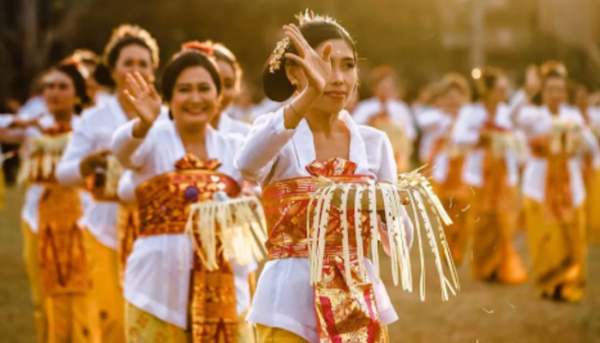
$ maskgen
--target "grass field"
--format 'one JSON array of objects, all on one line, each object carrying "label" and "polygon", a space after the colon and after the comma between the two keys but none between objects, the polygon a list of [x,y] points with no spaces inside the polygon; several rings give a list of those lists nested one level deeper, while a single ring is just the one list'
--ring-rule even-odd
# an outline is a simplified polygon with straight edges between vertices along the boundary
[{"label": "grass field", "polygon": [[[391,342],[424,343],[585,343],[600,342],[600,245],[589,247],[588,284],[586,296],[582,303],[575,305],[536,300],[531,282],[517,287],[483,284],[469,279],[468,265],[461,266],[460,271],[462,288],[458,296],[445,303],[441,302],[433,265],[428,265],[428,296],[426,302],[421,303],[417,294],[404,292],[392,286],[388,263],[384,262],[382,268],[383,278],[400,317],[400,321],[389,327]],[[7,207],[0,211],[0,343],[34,343],[32,311],[28,285],[22,259],[22,237],[19,225],[20,209],[23,197],[18,190],[12,189],[8,191]],[[518,249],[526,259],[524,234],[520,233],[517,239]],[[418,269],[415,265],[415,277]]]}]

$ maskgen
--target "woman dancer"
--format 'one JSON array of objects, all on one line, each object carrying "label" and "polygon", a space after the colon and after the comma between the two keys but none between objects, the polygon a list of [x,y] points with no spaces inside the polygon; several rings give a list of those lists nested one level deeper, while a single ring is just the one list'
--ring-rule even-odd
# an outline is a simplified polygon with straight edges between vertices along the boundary
[{"label": "woman dancer", "polygon": [[430,164],[433,169],[432,175],[436,192],[454,222],[451,226],[445,227],[447,240],[451,250],[454,261],[458,264],[462,263],[469,235],[466,210],[468,210],[469,203],[472,193],[468,186],[461,179],[465,158],[465,149],[460,149],[452,143],[451,134],[458,114],[470,100],[470,91],[469,86],[465,78],[458,74],[450,73],[441,80],[442,115],[438,117],[437,132],[437,138],[432,145],[430,156]]},{"label": "woman dancer", "polygon": [[512,115],[514,123],[524,131],[529,142],[530,153],[523,176],[524,207],[529,249],[533,266],[533,276],[538,295],[545,298],[575,302],[580,301],[584,293],[586,248],[584,203],[586,198],[580,159],[587,153],[588,149],[584,135],[585,128],[583,119],[580,113],[567,105],[567,72],[565,66],[556,62],[548,62],[541,67],[542,80],[541,89],[542,106],[527,106]]},{"label": "woman dancer", "polygon": [[154,89],[137,73],[129,76],[129,98],[139,118],[120,127],[113,137],[112,149],[122,165],[132,170],[131,183],[134,187],[139,211],[139,234],[127,263],[124,286],[127,303],[127,341],[153,341],[159,338],[166,342],[238,342],[238,319],[236,311],[235,269],[225,256],[218,257],[218,270],[210,270],[205,263],[193,258],[192,240],[185,232],[191,204],[211,200],[217,191],[225,192],[231,197],[239,194],[244,180],[234,166],[233,157],[243,142],[242,136],[224,134],[212,128],[210,122],[220,109],[221,80],[212,47],[195,42],[185,45],[182,51],[173,56],[162,77],[162,92],[173,120],[156,120],[160,112],[161,100]]},{"label": "woman dancer", "polygon": [[468,150],[462,177],[463,182],[474,188],[474,194],[468,214],[473,236],[471,269],[474,278],[486,281],[496,280],[506,284],[519,284],[526,281],[526,272],[512,242],[518,212],[517,205],[517,188],[519,176],[519,147],[517,139],[514,135],[509,109],[505,103],[509,87],[508,80],[501,71],[493,68],[484,68],[477,85],[482,102],[463,107],[456,121],[452,135],[452,142],[456,147]]},{"label": "woman dancer", "polygon": [[[271,100],[289,103],[284,108],[259,118],[243,147],[236,156],[236,163],[243,175],[263,185],[263,200],[269,231],[267,246],[269,257],[259,281],[248,320],[257,324],[258,342],[387,342],[386,326],[398,319],[384,286],[377,277],[377,240],[380,232],[384,246],[392,252],[400,244],[410,247],[412,226],[400,205],[393,219],[380,212],[386,220],[386,226],[378,224],[375,192],[367,191],[371,196],[369,215],[364,209],[357,189],[352,205],[347,196],[327,192],[324,202],[333,204],[328,211],[315,211],[315,221],[307,223],[307,214],[313,214],[314,206],[325,206],[322,201],[310,201],[323,195],[323,185],[360,189],[361,185],[370,184],[373,190],[395,185],[397,178],[394,156],[390,142],[384,133],[369,127],[357,125],[344,108],[357,86],[357,53],[354,42],[346,30],[332,19],[308,13],[299,16],[300,25],[284,25],[286,38],[279,42],[263,74],[264,91]],[[371,247],[375,268],[364,256],[370,241]],[[387,240],[389,232],[396,232],[395,238]],[[348,227],[352,227],[352,235],[348,234]]]},{"label": "woman dancer", "polygon": [[82,231],[79,223],[89,199],[86,192],[75,187],[69,188],[58,185],[55,173],[58,162],[68,142],[73,129],[77,129],[80,119],[77,115],[90,100],[86,92],[85,80],[74,62],[70,61],[53,68],[44,78],[44,96],[50,113],[40,117],[37,126],[29,128],[26,133],[25,154],[26,158],[21,170],[20,179],[29,183],[23,213],[26,267],[31,284],[34,303],[36,328],[39,342],[99,342],[98,320],[90,294],[86,253],[84,249]]},{"label": "woman dancer", "polygon": [[[121,172],[118,162],[111,156],[110,143],[111,135],[119,126],[136,117],[135,110],[131,104],[125,100],[126,74],[136,71],[148,82],[154,81],[154,71],[158,65],[158,46],[148,32],[138,26],[122,25],[115,29],[105,49],[104,62],[109,68],[116,85],[116,96],[105,101],[104,106],[98,106],[87,111],[67,148],[57,171],[57,176],[62,185],[73,187],[82,185],[89,179],[94,200],[85,213],[82,224],[85,228],[85,238],[94,296],[97,303],[102,330],[102,340],[108,342],[124,342],[124,302],[119,280],[119,262],[124,263],[123,253],[120,257],[117,252],[126,252],[130,243],[126,238],[118,241],[117,228],[117,210],[119,206],[117,187]],[[131,232],[127,232],[120,237],[130,236]],[[125,245],[121,250],[119,245]]]}]

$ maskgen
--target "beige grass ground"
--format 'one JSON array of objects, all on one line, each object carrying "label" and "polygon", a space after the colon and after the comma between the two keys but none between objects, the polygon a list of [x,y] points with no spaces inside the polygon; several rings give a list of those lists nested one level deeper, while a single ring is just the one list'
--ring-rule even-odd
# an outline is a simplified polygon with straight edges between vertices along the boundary
[{"label": "beige grass ground", "polygon": [[[587,294],[583,302],[577,305],[561,304],[538,300],[534,296],[534,292],[530,283],[517,287],[482,284],[468,279],[468,264],[460,268],[462,289],[459,295],[446,303],[441,303],[433,268],[429,268],[429,289],[427,302],[421,303],[416,294],[410,294],[389,286],[388,290],[400,316],[400,321],[390,327],[391,342],[432,343],[585,343],[600,342],[600,246],[591,246],[589,250],[589,274]],[[8,192],[7,207],[0,212],[0,343],[34,343],[34,336],[28,285],[22,262],[22,238],[19,226],[19,213],[23,196],[18,190],[13,189]],[[391,284],[388,263],[382,265],[383,277],[387,284]],[[519,251],[525,252],[525,235],[521,233],[517,239]]]}]

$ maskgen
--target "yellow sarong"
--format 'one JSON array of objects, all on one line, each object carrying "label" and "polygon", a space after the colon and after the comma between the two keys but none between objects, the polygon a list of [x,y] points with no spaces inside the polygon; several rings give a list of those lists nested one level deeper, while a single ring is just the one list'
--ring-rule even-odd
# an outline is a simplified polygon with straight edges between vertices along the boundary
[{"label": "yellow sarong", "polygon": [[585,286],[586,272],[586,256],[585,213],[583,205],[575,209],[572,217],[569,221],[556,219],[549,211],[546,204],[538,202],[530,198],[524,198],[524,205],[529,249],[533,270],[534,281],[538,296],[576,302],[582,298]]},{"label": "yellow sarong", "polygon": [[96,239],[88,230],[84,230],[84,241],[86,252],[88,259],[88,267],[92,288],[91,295],[96,303],[97,316],[99,320],[102,342],[121,343],[125,342],[125,313],[123,291],[120,285],[120,281],[117,258],[117,251],[105,246]]},{"label": "yellow sarong", "polygon": [[464,163],[464,156],[451,157],[448,169],[448,174],[445,182],[440,184],[436,183],[433,184],[435,191],[447,212],[453,221],[453,224],[444,227],[445,235],[454,261],[458,266],[463,262],[465,251],[470,233],[469,230],[467,211],[470,205],[472,194],[468,186],[462,182],[461,175]]},{"label": "yellow sarong", "polygon": [[[126,307],[126,320],[127,324],[126,335],[126,343],[143,342],[153,342],[157,341],[163,343],[188,343],[192,341],[192,337],[191,330],[185,330],[177,326],[161,320],[153,315],[142,310],[127,302]],[[238,343],[252,343],[256,342],[252,325],[245,321],[246,314],[242,314],[239,318],[238,331]]]},{"label": "yellow sarong", "polygon": [[594,171],[591,161],[586,161],[583,175],[584,175],[586,190],[586,220],[588,232],[588,238],[590,242],[596,243],[600,243],[600,169]]}]

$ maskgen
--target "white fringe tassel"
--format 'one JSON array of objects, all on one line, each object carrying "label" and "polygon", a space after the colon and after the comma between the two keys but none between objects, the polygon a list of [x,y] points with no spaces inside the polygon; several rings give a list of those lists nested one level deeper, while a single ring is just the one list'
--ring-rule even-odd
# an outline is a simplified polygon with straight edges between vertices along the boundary
[{"label": "white fringe tassel", "polygon": [[[264,260],[266,253],[265,244],[267,237],[265,216],[260,201],[255,197],[243,197],[234,199],[228,199],[221,201],[207,201],[190,205],[190,211],[186,227],[186,234],[190,235],[194,245],[195,250],[201,261],[210,272],[218,269],[218,258],[221,253],[228,258],[233,258],[239,265],[247,265],[252,262],[253,257],[258,262]],[[218,242],[222,244],[222,251],[217,251]],[[199,235],[200,241],[200,246],[194,236]],[[221,231],[217,235],[217,223]]]},{"label": "white fringe tassel", "polygon": [[[452,259],[442,226],[452,224],[452,220],[433,191],[429,181],[417,171],[399,175],[397,183],[379,183],[371,182],[367,184],[351,183],[341,183],[337,184],[320,176],[322,187],[314,193],[309,202],[307,225],[307,235],[309,239],[309,254],[311,270],[311,284],[316,284],[322,280],[327,224],[332,203],[339,203],[341,207],[341,217],[343,239],[342,244],[346,276],[351,272],[349,239],[350,235],[347,219],[349,210],[357,219],[361,217],[364,208],[368,208],[369,227],[371,240],[371,257],[376,271],[378,280],[380,265],[378,249],[379,229],[377,212],[383,213],[387,229],[386,235],[389,240],[393,285],[401,284],[403,289],[412,292],[413,285],[408,237],[406,230],[407,210],[412,212],[414,228],[419,249],[421,271],[419,288],[421,299],[425,300],[426,279],[425,274],[425,259],[423,247],[423,234],[427,239],[434,257],[434,261],[440,280],[442,301],[448,301],[450,293],[455,295],[460,286],[455,265]],[[359,271],[362,278],[366,277],[363,246],[361,221],[356,219],[354,227],[357,246]],[[443,250],[450,278],[446,277],[444,265],[440,250]],[[406,206],[402,202],[402,195],[410,202]],[[354,200],[354,208],[348,208],[350,199]],[[438,229],[436,234],[434,227]]]}]

